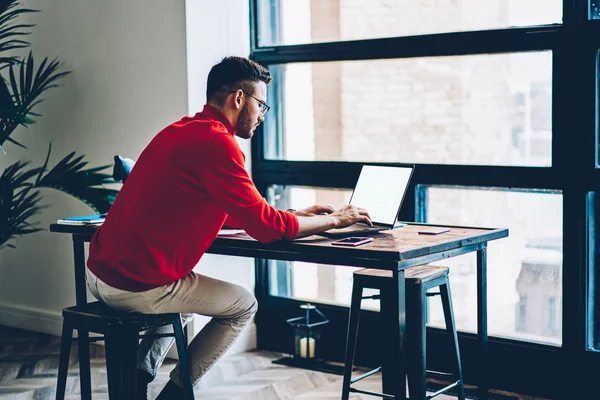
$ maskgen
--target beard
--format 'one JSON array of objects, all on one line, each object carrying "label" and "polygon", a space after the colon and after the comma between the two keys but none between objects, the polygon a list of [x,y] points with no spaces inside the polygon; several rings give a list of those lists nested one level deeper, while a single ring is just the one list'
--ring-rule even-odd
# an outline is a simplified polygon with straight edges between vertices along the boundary
[{"label": "beard", "polygon": [[251,120],[247,106],[247,104],[244,104],[237,121],[236,128],[236,135],[241,138],[245,139],[249,139],[253,136],[256,126]]}]

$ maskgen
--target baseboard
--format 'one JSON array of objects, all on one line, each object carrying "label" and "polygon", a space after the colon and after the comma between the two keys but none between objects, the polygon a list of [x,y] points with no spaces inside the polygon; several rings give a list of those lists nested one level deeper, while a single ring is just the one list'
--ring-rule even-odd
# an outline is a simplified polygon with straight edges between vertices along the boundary
[{"label": "baseboard", "polygon": [[43,310],[6,303],[0,303],[0,325],[23,329],[31,331],[44,333],[56,336],[61,336],[62,330],[62,317],[61,313],[47,310]]}]

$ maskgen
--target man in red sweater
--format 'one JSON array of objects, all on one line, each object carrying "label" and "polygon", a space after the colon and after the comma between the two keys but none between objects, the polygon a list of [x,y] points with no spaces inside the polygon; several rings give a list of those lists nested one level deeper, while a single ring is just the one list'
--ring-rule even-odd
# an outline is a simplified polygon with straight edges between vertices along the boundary
[{"label": "man in red sweater", "polygon": [[[314,206],[298,212],[281,211],[270,206],[255,187],[244,167],[245,157],[234,137],[250,139],[270,108],[266,103],[266,87],[272,79],[267,69],[248,59],[239,57],[226,57],[209,72],[207,86],[207,104],[201,112],[173,123],[158,133],[143,151],[117,197],[104,222],[91,241],[87,265],[88,286],[96,298],[117,309],[147,313],[181,313],[186,321],[195,313],[214,317],[192,341],[187,349],[194,385],[231,345],[250,322],[257,310],[256,298],[243,287],[201,275],[192,271],[225,224],[242,228],[256,240],[266,243],[278,240],[289,240],[351,225],[357,222],[371,222],[367,211],[350,205],[334,210],[330,207]],[[154,377],[173,341],[172,337],[153,340],[142,340],[138,356],[138,394],[146,400],[147,385]],[[157,398],[170,400],[184,397],[177,367],[171,373],[171,379]]]}]

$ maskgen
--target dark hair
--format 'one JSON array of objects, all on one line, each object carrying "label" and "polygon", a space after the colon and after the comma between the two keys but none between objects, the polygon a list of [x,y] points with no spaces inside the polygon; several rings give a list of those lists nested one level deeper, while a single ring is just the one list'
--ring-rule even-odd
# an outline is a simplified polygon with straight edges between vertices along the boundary
[{"label": "dark hair", "polygon": [[263,66],[253,61],[246,58],[234,56],[222,58],[221,62],[213,66],[208,74],[206,96],[208,102],[213,102],[219,105],[223,105],[226,98],[230,92],[241,88],[248,92],[252,93],[254,89],[251,84],[261,81],[268,85],[272,79],[270,72]]}]

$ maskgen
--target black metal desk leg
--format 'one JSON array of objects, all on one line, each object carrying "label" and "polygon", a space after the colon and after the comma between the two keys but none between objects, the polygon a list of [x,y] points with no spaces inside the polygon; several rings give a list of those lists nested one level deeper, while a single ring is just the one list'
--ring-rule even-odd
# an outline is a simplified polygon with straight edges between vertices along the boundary
[{"label": "black metal desk leg", "polygon": [[87,304],[86,279],[85,280],[86,264],[84,242],[83,238],[79,235],[72,235],[73,242],[74,258],[74,266],[76,298],[76,305],[80,306],[81,305]]},{"label": "black metal desk leg", "polygon": [[477,385],[479,389],[481,399],[486,399],[488,395],[488,372],[486,367],[488,359],[488,339],[487,306],[487,244],[482,249],[477,251],[477,333],[480,349],[479,353],[478,368]]},{"label": "black metal desk leg", "polygon": [[394,279],[395,283],[392,287],[392,290],[386,293],[382,292],[381,303],[381,311],[386,329],[384,330],[390,333],[389,341],[391,348],[383,353],[382,366],[382,375],[383,393],[394,395],[396,400],[406,399],[406,338],[406,311],[405,278],[404,270],[394,272]]},{"label": "black metal desk leg", "polygon": [[[89,332],[83,329],[78,329],[78,352],[80,375],[81,398],[85,400],[91,400],[91,380],[90,363]],[[85,278],[85,253],[84,242],[81,236],[73,234],[74,266],[76,297],[77,306],[87,304],[87,298]]]}]

